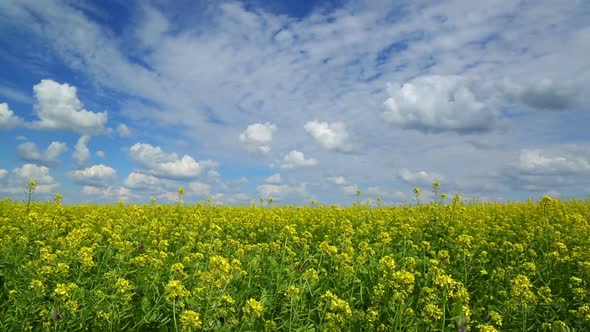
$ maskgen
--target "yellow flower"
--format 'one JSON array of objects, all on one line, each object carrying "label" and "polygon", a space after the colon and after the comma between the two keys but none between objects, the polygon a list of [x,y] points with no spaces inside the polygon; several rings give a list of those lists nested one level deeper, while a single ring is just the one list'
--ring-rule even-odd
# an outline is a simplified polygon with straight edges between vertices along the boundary
[{"label": "yellow flower", "polygon": [[67,274],[69,271],[69,266],[67,264],[63,263],[58,263],[57,265],[57,269],[60,273]]},{"label": "yellow flower", "polygon": [[182,277],[183,278],[184,278],[188,275],[184,272],[184,265],[181,263],[180,262],[173,264],[171,267],[171,272],[176,273]]},{"label": "yellow flower", "polygon": [[78,289],[77,285],[73,283],[64,284],[62,283],[58,283],[55,288],[54,293],[58,296],[63,298],[66,299],[70,297],[70,293]]},{"label": "yellow flower", "polygon": [[118,294],[119,293],[127,293],[130,288],[131,288],[130,285],[129,281],[123,278],[118,278],[116,282],[116,286]]},{"label": "yellow flower", "polygon": [[93,249],[89,247],[81,247],[79,251],[79,257],[83,266],[86,267],[92,267],[96,265],[96,264],[93,260]]},{"label": "yellow flower", "polygon": [[42,291],[45,289],[44,283],[42,281],[35,279],[33,280],[32,280],[30,284],[30,288],[31,288]]},{"label": "yellow flower", "polygon": [[523,275],[517,275],[513,281],[512,279],[512,287],[511,292],[512,298],[522,305],[531,304],[535,302],[536,298],[535,294],[531,291],[532,285],[529,278]]},{"label": "yellow flower", "polygon": [[262,303],[252,298],[250,298],[246,303],[243,308],[244,313],[251,316],[256,318],[260,318],[262,316],[264,309]]},{"label": "yellow flower", "polygon": [[190,291],[187,290],[180,281],[176,280],[170,280],[166,286],[165,288],[167,295],[168,300],[173,299],[186,297],[190,295]]},{"label": "yellow flower", "polygon": [[498,326],[502,326],[503,317],[497,312],[496,311],[492,311],[489,313],[490,317],[490,318],[494,324]]},{"label": "yellow flower", "polygon": [[298,300],[299,299],[300,289],[293,285],[290,285],[286,292],[285,291],[285,296],[286,296],[290,299],[294,300]]},{"label": "yellow flower", "polygon": [[77,301],[75,300],[70,300],[66,302],[66,305],[70,311],[70,312],[74,312],[78,309],[79,305]]},{"label": "yellow flower", "polygon": [[221,256],[215,255],[209,258],[209,270],[212,272],[218,272],[221,274],[228,274],[231,270],[231,266],[227,259]]},{"label": "yellow flower", "polygon": [[233,298],[230,295],[224,294],[221,296],[221,300],[226,303],[229,304],[235,304],[235,302]]},{"label": "yellow flower", "polygon": [[199,313],[196,312],[192,310],[186,310],[181,313],[180,319],[181,325],[183,330],[190,330],[197,329],[201,328],[202,324]]},{"label": "yellow flower", "polygon": [[490,325],[482,324],[481,324],[477,326],[480,332],[497,332],[498,330],[494,327]]},{"label": "yellow flower", "polygon": [[422,312],[422,313],[424,317],[427,321],[436,321],[441,319],[443,314],[442,310],[436,305],[431,303],[428,303],[424,308]]}]

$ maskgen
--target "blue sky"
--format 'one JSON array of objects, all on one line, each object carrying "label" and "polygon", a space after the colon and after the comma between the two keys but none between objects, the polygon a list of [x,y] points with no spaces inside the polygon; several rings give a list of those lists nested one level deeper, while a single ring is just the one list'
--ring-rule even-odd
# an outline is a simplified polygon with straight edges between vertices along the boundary
[{"label": "blue sky", "polygon": [[324,203],[351,204],[358,188],[366,199],[382,198],[388,204],[411,202],[413,187],[429,188],[433,181],[441,181],[444,192],[493,201],[520,200],[547,194],[564,198],[590,196],[590,61],[590,4],[586,1],[318,1],[102,1],[94,3],[74,0],[56,1],[10,0],[0,4],[0,195],[23,199],[23,189],[31,177],[38,181],[37,199],[47,199],[60,191],[66,203],[129,201],[143,203],[155,196],[161,203],[175,199],[177,187],[185,187],[187,203],[210,198],[218,204],[246,204],[260,197],[273,197],[278,203],[307,203],[313,199]]}]

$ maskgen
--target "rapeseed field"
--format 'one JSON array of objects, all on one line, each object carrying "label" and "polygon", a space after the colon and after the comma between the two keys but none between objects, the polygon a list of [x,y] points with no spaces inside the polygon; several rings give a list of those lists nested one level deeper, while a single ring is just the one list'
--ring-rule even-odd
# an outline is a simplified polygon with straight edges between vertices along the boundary
[{"label": "rapeseed field", "polygon": [[420,190],[416,190],[417,205],[396,207],[355,205],[350,207],[325,206],[315,203],[310,206],[284,206],[220,207],[205,203],[194,205],[99,205],[62,206],[58,195],[53,202],[18,203],[7,199],[0,201],[0,329],[7,331],[414,331],[589,331],[590,323],[590,202],[581,200],[560,201],[547,197],[537,202],[471,204],[439,195],[435,202],[419,202]]}]

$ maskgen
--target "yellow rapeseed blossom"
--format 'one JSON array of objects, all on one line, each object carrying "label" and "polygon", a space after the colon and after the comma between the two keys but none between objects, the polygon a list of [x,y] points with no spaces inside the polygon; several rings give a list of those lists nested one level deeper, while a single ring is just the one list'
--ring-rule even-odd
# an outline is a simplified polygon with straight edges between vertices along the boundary
[{"label": "yellow rapeseed blossom", "polygon": [[190,331],[196,329],[200,329],[202,325],[202,321],[201,321],[199,313],[196,312],[192,310],[185,310],[181,313],[180,318],[180,322],[183,330]]},{"label": "yellow rapeseed blossom", "polygon": [[263,315],[264,309],[263,304],[255,299],[251,298],[250,298],[246,303],[243,308],[243,310],[245,314],[255,318],[259,318]]},{"label": "yellow rapeseed blossom", "polygon": [[129,281],[123,278],[118,278],[115,285],[116,285],[117,291],[119,293],[127,293],[131,288]]},{"label": "yellow rapeseed blossom", "polygon": [[532,290],[532,284],[527,276],[522,275],[518,275],[511,281],[512,285],[511,294],[512,298],[519,304],[524,305],[533,304],[536,300],[536,296]]},{"label": "yellow rapeseed blossom", "polygon": [[292,300],[297,300],[299,299],[301,290],[297,287],[293,285],[290,285],[286,291],[285,294],[285,296]]},{"label": "yellow rapeseed blossom", "polygon": [[165,290],[167,294],[167,298],[170,300],[173,300],[178,298],[182,298],[186,297],[190,295],[190,291],[187,290],[184,286],[181,281],[177,280],[170,280],[167,285],[166,284]]},{"label": "yellow rapeseed blossom", "polygon": [[422,314],[424,318],[427,322],[437,321],[441,319],[443,314],[441,308],[434,304],[430,303],[423,307]]}]

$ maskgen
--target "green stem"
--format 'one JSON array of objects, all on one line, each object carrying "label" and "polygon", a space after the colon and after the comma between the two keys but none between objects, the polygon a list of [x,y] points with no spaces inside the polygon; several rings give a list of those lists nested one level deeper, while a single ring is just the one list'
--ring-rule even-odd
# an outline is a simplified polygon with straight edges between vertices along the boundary
[{"label": "green stem", "polygon": [[176,316],[176,299],[173,304],[173,319],[174,323],[175,331],[178,331]]}]

